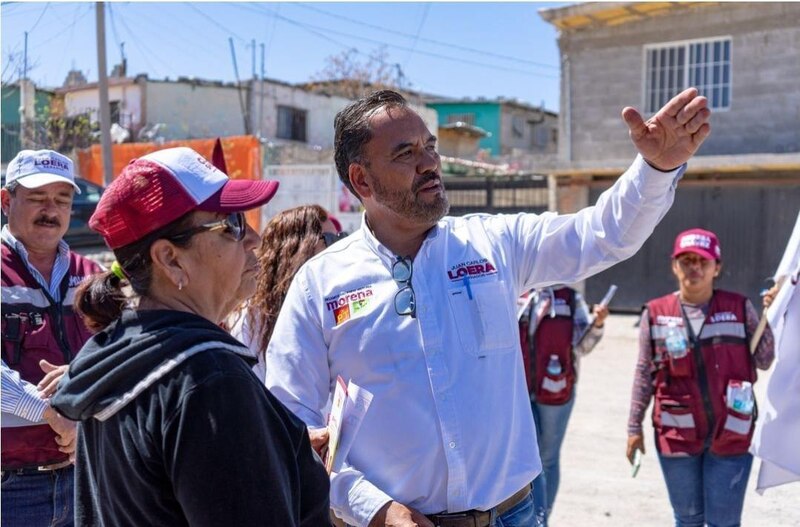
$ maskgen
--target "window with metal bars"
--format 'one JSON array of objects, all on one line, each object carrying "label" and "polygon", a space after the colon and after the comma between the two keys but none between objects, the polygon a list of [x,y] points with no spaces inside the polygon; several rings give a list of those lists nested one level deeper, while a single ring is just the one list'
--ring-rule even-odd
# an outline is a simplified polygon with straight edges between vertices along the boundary
[{"label": "window with metal bars", "polygon": [[710,109],[721,110],[731,108],[731,37],[718,37],[709,39],[651,45],[645,47],[645,79],[644,92],[646,113],[654,113],[659,109],[671,98],[690,86],[697,87],[700,94],[707,97]]}]

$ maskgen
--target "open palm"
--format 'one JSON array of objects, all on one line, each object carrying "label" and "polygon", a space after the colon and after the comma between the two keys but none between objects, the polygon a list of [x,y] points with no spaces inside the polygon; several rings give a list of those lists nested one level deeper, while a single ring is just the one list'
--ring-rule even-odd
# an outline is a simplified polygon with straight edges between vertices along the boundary
[{"label": "open palm", "polygon": [[639,152],[649,164],[663,171],[673,170],[686,162],[698,149],[710,132],[709,117],[711,113],[707,106],[707,98],[698,95],[696,88],[689,88],[676,96],[667,103],[652,117],[645,122],[637,110],[631,107],[623,108],[622,116],[629,128],[630,137]]}]

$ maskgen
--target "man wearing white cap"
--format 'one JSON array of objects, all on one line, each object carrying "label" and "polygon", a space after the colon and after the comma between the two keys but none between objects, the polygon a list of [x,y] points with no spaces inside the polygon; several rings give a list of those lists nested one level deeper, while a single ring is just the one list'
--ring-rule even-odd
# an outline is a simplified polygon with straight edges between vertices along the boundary
[{"label": "man wearing white cap", "polygon": [[81,192],[74,180],[72,160],[58,153],[48,150],[23,150],[8,164],[5,185],[0,192],[3,211],[9,220],[2,230],[2,504],[4,526],[73,525],[73,472],[71,458],[75,450],[75,425],[51,408],[48,401],[69,363],[91,334],[72,307],[75,289],[85,277],[100,270],[98,265],[70,251],[63,239],[69,224],[74,192]]}]

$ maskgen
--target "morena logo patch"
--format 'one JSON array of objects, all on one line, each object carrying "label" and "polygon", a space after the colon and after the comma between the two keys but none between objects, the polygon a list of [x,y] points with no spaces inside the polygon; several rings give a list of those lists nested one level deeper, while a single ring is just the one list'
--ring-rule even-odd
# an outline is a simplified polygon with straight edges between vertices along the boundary
[{"label": "morena logo patch", "polygon": [[337,326],[356,315],[368,306],[373,296],[373,290],[371,285],[359,289],[329,297],[325,299],[327,311],[333,311],[335,322]]}]

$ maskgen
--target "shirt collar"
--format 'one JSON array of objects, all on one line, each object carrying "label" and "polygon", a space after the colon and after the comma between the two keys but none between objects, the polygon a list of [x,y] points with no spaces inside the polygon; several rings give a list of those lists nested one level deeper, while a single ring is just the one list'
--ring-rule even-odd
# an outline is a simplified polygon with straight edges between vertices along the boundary
[{"label": "shirt collar", "polygon": [[[398,257],[398,255],[394,254],[391,250],[380,242],[375,236],[367,222],[366,210],[362,214],[361,231],[366,244],[372,251],[391,266]],[[434,227],[429,230],[424,241],[420,251],[427,250],[432,240],[439,236],[439,232],[442,228],[442,219]]]}]

